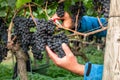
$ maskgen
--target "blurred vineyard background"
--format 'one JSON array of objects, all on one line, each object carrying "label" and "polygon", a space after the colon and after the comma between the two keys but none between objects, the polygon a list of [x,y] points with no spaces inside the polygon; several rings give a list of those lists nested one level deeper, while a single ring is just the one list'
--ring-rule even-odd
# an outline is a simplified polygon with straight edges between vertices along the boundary
[{"label": "blurred vineyard background", "polygon": [[[29,80],[83,80],[83,76],[80,76],[72,73],[66,70],[60,68],[55,65],[54,64],[51,60],[49,66],[43,67],[45,66],[39,68],[38,71],[34,72],[33,74],[29,73],[28,72],[29,78]],[[83,51],[89,59],[90,62],[97,64],[103,64],[103,62],[104,52],[101,50],[97,50],[97,48],[92,45],[91,45],[87,47],[83,50]],[[11,77],[12,79],[13,71],[13,62],[12,58],[8,59],[7,59],[0,64],[0,80],[12,80]],[[80,56],[76,57],[78,58],[79,63],[85,64],[85,61]],[[37,61],[37,64],[41,65],[46,63],[45,60],[46,62],[45,58],[41,61]],[[18,78],[15,80],[19,80],[19,76]]]}]

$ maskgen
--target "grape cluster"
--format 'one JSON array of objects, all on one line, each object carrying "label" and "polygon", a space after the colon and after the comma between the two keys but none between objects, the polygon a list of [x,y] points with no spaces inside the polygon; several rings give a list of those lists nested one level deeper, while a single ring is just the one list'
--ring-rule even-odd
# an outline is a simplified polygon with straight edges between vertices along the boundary
[{"label": "grape cluster", "polygon": [[[14,33],[17,37],[17,41],[16,42],[21,44],[21,46],[25,53],[27,53],[28,49],[29,51],[29,46],[32,46],[32,51],[35,58],[40,60],[44,57],[43,56],[42,52],[45,51],[45,47],[46,45],[50,46],[52,49],[53,50],[59,54],[62,56],[60,57],[64,56],[64,53],[61,47],[61,44],[64,43],[68,43],[68,39],[66,35],[65,37],[65,34],[61,33],[61,34],[54,35],[55,29],[55,23],[54,25],[53,21],[49,20],[47,21],[44,19],[39,19],[41,20],[35,19],[35,20],[37,24],[38,25],[35,25],[32,19],[30,18],[19,17],[15,17],[13,20],[14,26]],[[35,27],[36,26],[36,31],[34,32],[30,32],[30,28],[33,27]],[[55,47],[54,50],[52,47]]]},{"label": "grape cluster", "polygon": [[101,9],[100,14],[104,15],[105,18],[108,18],[109,14],[110,6],[110,0],[93,0],[93,3],[95,7],[95,10]]},{"label": "grape cluster", "polygon": [[25,53],[27,53],[28,50],[31,43],[31,39],[32,35],[30,31],[30,28],[35,26],[35,25],[32,19],[29,18],[27,19],[23,17],[17,17],[19,16],[15,17],[13,20],[14,26],[14,35],[18,36],[17,37],[17,41],[16,42],[21,44],[21,46]]},{"label": "grape cluster", "polygon": [[57,8],[56,13],[59,17],[63,17],[64,15],[64,11],[65,13],[64,8],[64,2],[60,2],[62,3],[59,3]]},{"label": "grape cluster", "polygon": [[53,35],[53,36],[47,39],[47,43],[50,48],[55,52],[57,52],[59,57],[64,57],[65,55],[63,50],[61,46],[62,43],[67,43],[68,45],[68,40],[66,34],[65,36],[64,32],[58,34],[57,35]]},{"label": "grape cluster", "polygon": [[[30,46],[34,47],[31,49],[35,49],[34,46],[34,36],[35,36],[33,32],[30,32],[30,29],[35,26],[35,24],[31,18],[26,18],[18,16],[13,19],[14,27],[14,35],[18,36],[17,37],[17,38],[16,42],[22,45],[19,46],[21,46],[24,52],[24,54],[25,52],[27,56],[28,54],[29,46]],[[38,59],[41,59],[42,57],[41,52],[37,50],[33,50],[32,53],[33,51],[33,55],[36,55],[34,57]],[[39,22],[37,21],[39,20],[35,19],[36,22]]]},{"label": "grape cluster", "polygon": [[[63,49],[62,51],[61,44],[64,43],[68,43],[67,35],[66,37],[65,34],[61,33],[63,34],[60,34],[54,35],[55,26],[51,20],[47,21],[43,20],[39,20],[41,21],[38,21],[37,25],[36,28],[37,26],[37,31],[33,34],[34,36],[34,43],[32,49],[33,52],[37,54],[38,51],[39,53],[45,50],[45,46],[48,45],[53,51],[57,52],[59,57],[63,57],[65,55]],[[42,54],[41,56],[38,56],[38,58],[42,58]],[[35,54],[34,56],[36,56]]]},{"label": "grape cluster", "polygon": [[110,0],[105,0],[103,4],[104,17],[108,18],[110,9]]},{"label": "grape cluster", "polygon": [[77,2],[75,2],[75,4],[70,6],[69,11],[70,9],[70,11],[73,15],[77,15],[79,9],[80,11],[79,16],[83,16],[85,14],[86,10],[86,9],[83,2],[81,1]]},{"label": "grape cluster", "polygon": [[0,19],[0,62],[2,62],[2,61],[7,55],[7,53],[8,49],[6,48],[7,42],[7,27],[5,23],[1,17]]},{"label": "grape cluster", "polygon": [[0,44],[0,62],[2,62],[2,61],[7,55],[8,48],[7,50],[6,45]]},{"label": "grape cluster", "polygon": [[7,55],[8,49],[7,49],[5,44],[0,43],[0,62],[2,62],[2,61],[6,56],[7,58]]},{"label": "grape cluster", "polygon": [[3,41],[7,42],[7,27],[5,23],[1,17],[0,19],[0,36],[1,38],[0,39],[3,39]]},{"label": "grape cluster", "polygon": [[[74,17],[78,14],[80,16],[78,16],[78,20],[80,20],[81,19],[84,14],[85,16],[86,10],[86,9],[83,2],[82,1],[78,1],[80,2],[77,2],[73,5],[70,6],[69,9],[72,15],[72,19],[75,24],[76,20],[76,17]],[[80,11],[79,14],[78,13],[78,9]]]},{"label": "grape cluster", "polygon": [[[47,37],[48,36],[44,33],[46,33],[47,25],[45,20],[43,19],[42,19],[38,21],[37,24],[36,28],[38,29],[36,31],[33,35],[33,41],[32,46],[32,50],[34,54],[34,58],[35,57],[38,59],[42,59],[43,55],[42,56],[42,51],[45,50],[46,41],[45,40]],[[38,54],[39,54],[39,55],[38,56]]]}]

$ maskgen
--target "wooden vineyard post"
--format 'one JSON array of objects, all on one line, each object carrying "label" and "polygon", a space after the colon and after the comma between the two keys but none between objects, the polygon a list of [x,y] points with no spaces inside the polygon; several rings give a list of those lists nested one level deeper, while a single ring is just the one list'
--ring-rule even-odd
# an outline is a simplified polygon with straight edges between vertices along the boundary
[{"label": "wooden vineyard post", "polygon": [[106,41],[106,46],[104,60],[104,69],[103,76],[103,80],[120,80],[120,0],[111,0],[110,7],[110,11],[108,25],[108,31]]}]

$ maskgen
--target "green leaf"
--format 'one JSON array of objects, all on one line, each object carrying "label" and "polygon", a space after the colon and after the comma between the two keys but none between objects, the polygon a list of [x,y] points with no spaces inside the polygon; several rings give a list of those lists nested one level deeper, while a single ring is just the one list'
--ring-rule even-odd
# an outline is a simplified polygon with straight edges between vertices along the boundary
[{"label": "green leaf", "polygon": [[8,1],[8,5],[12,8],[16,7],[15,6],[16,0],[6,0]]},{"label": "green leaf", "polygon": [[38,13],[40,14],[44,13],[43,12],[42,8],[38,8]]},{"label": "green leaf", "polygon": [[35,32],[36,30],[36,28],[34,27],[30,29],[30,32]]},{"label": "green leaf", "polygon": [[94,12],[92,9],[88,9],[87,12],[88,15],[92,15]]},{"label": "green leaf", "polygon": [[53,11],[50,9],[48,9],[47,12],[49,14]]},{"label": "green leaf", "polygon": [[6,1],[4,1],[0,3],[1,7],[2,9],[2,7],[6,7],[8,5]]},{"label": "green leaf", "polygon": [[16,4],[16,8],[20,8],[22,6],[26,3],[31,2],[31,0],[17,0]]},{"label": "green leaf", "polygon": [[6,11],[5,10],[1,10],[0,13],[0,17],[5,17],[6,15]]},{"label": "green leaf", "polygon": [[34,17],[37,17],[39,15],[35,12],[33,12]]}]

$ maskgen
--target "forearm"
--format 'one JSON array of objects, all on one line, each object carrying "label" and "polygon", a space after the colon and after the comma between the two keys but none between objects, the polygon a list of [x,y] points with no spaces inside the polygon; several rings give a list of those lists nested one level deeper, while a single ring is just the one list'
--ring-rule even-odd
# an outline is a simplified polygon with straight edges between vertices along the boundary
[{"label": "forearm", "polygon": [[84,70],[85,66],[80,64],[75,64],[77,65],[73,65],[73,68],[69,68],[69,72],[70,71],[76,74],[83,76],[84,74]]}]

